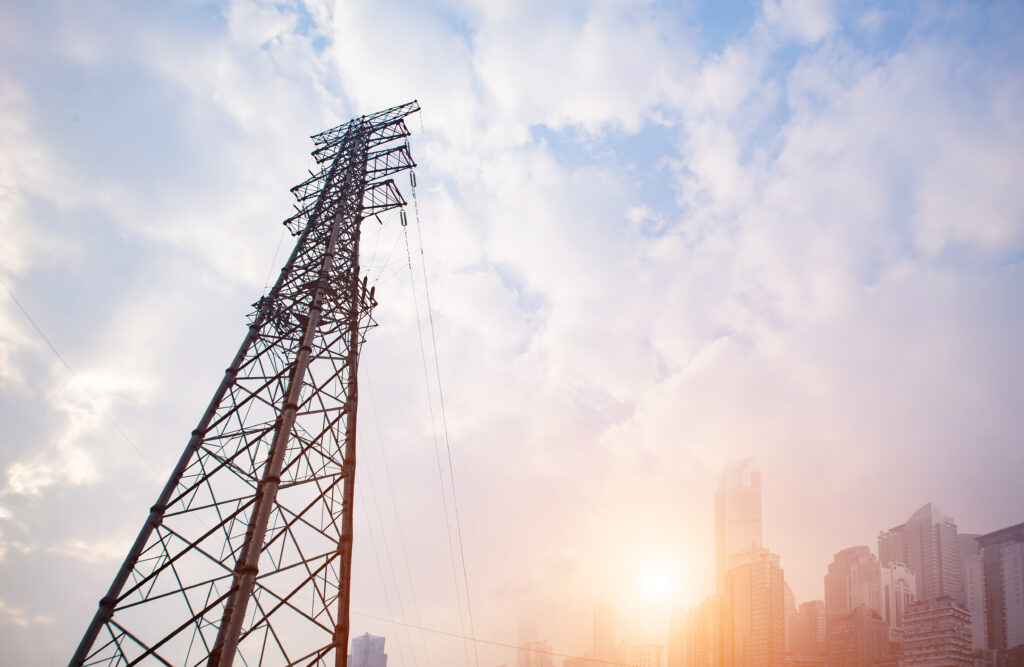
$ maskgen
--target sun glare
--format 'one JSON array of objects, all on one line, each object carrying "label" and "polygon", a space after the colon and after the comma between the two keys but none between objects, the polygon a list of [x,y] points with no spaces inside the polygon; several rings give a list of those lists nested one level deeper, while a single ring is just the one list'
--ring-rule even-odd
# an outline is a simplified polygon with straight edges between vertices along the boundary
[{"label": "sun glare", "polygon": [[641,586],[646,597],[652,600],[665,600],[671,598],[676,591],[677,583],[675,573],[669,568],[662,565],[648,565],[642,573]]}]

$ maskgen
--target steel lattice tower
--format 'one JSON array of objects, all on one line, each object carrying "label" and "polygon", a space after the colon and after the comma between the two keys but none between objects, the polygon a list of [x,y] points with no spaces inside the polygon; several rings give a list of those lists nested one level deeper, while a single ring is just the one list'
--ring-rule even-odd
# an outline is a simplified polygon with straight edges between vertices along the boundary
[{"label": "steel lattice tower", "polygon": [[404,118],[420,109],[416,101],[358,118],[312,137],[319,170],[293,189],[300,211],[285,223],[298,239],[273,288],[255,304],[248,332],[79,645],[70,665],[131,665],[143,662],[156,664],[230,666],[237,655],[243,665],[347,665],[359,353],[376,303],[359,268],[360,221],[406,204],[390,175],[414,167]]}]

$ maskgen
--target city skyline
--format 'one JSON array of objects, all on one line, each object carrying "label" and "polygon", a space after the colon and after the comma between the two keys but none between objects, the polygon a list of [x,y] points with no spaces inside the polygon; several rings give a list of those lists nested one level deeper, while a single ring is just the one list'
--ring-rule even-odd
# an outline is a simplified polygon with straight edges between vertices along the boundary
[{"label": "city skyline", "polygon": [[[674,607],[665,641],[656,645],[625,636],[615,643],[615,605],[606,601],[593,604],[593,648],[560,654],[566,667],[597,667],[603,663],[633,667],[729,667],[733,665],[788,665],[790,660],[835,660],[835,665],[897,665],[905,654],[907,659],[940,660],[943,654],[972,665],[971,651],[1024,647],[1024,606],[1019,597],[1024,585],[1024,522],[983,534],[959,534],[955,519],[945,514],[931,501],[912,512],[904,523],[878,531],[878,554],[865,544],[839,549],[825,569],[820,599],[796,601],[792,616],[784,607],[784,596],[791,596],[776,554],[763,547],[761,540],[761,477],[751,458],[725,464],[715,493],[716,563],[731,550],[724,528],[737,517],[726,508],[739,506],[743,536],[755,536],[750,548],[732,552],[723,583],[716,568],[716,593],[693,605]],[[537,642],[537,616],[529,616],[530,629],[525,640],[520,620],[519,667],[532,667],[531,656],[540,655],[543,667],[549,667],[553,648],[545,641]],[[982,556],[981,546],[989,547],[980,598],[971,599],[969,558]],[[957,631],[940,631],[941,642],[919,636],[945,624],[948,614]],[[771,590],[766,598],[738,597],[736,593],[760,588]],[[755,627],[754,635],[738,634],[731,624]],[[1001,629],[991,638],[987,628],[994,620]],[[977,550],[964,551],[964,545],[977,542]],[[956,582],[944,578],[954,571]]]},{"label": "city skyline", "polygon": [[[416,178],[395,177],[409,205],[362,223],[360,269],[380,306],[360,360],[351,634],[387,637],[388,667],[461,664],[514,664],[518,616],[533,608],[553,654],[592,649],[594,601],[616,606],[616,641],[666,645],[673,608],[698,606],[718,592],[715,497],[725,465],[753,457],[761,474],[760,545],[780,558],[784,614],[822,596],[823,576],[838,551],[859,545],[878,552],[878,538],[930,502],[957,522],[960,537],[990,534],[1021,522],[1024,439],[1019,380],[1024,374],[1024,132],[1024,10],[1018,1],[891,3],[836,0],[616,0],[559,2],[467,0],[201,0],[165,3],[41,0],[0,5],[0,640],[9,661],[29,667],[63,662],[75,648],[247,331],[249,314],[272,285],[293,241],[280,222],[295,214],[290,189],[312,169],[309,135],[414,98],[422,109],[408,123]],[[960,564],[974,597],[1001,584],[985,568],[979,551]]]}]

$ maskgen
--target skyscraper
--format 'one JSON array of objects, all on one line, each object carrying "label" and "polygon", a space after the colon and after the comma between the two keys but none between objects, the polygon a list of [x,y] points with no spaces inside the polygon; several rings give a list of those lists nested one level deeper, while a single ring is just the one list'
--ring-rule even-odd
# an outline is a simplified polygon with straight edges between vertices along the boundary
[{"label": "skyscraper", "polygon": [[902,641],[902,631],[906,612],[916,599],[916,578],[914,574],[904,563],[889,563],[880,567],[881,580],[882,616],[889,626],[890,632],[890,641],[898,643]]},{"label": "skyscraper", "polygon": [[995,649],[1011,649],[1024,644],[1024,522],[994,532],[979,536],[977,540],[982,549],[984,572],[984,590],[988,647]]},{"label": "skyscraper", "polygon": [[721,635],[723,667],[782,667],[784,663],[784,579],[778,556],[763,548],[753,550],[733,556],[723,582]]},{"label": "skyscraper", "polygon": [[793,651],[795,642],[795,634],[797,626],[798,609],[796,605],[795,596],[788,582],[784,582],[784,601],[785,653],[790,655]]},{"label": "skyscraper", "polygon": [[716,561],[716,591],[721,593],[725,575],[729,565],[729,559],[736,554],[762,548],[761,478],[759,472],[751,470],[751,459],[726,465],[721,475],[715,499]]},{"label": "skyscraper", "polygon": [[948,597],[940,597],[932,600],[915,602],[907,612],[904,625],[903,664],[908,667],[968,667],[973,665],[971,649],[970,613],[955,599]]},{"label": "skyscraper", "polygon": [[836,553],[824,579],[826,612],[829,618],[847,616],[861,606],[881,614],[882,608],[880,564],[867,546],[857,546],[842,550]]},{"label": "skyscraper", "polygon": [[681,642],[683,649],[683,667],[720,667],[721,637],[720,633],[721,617],[720,596],[714,595],[705,599],[702,603],[686,612],[683,622]]},{"label": "skyscraper", "polygon": [[385,638],[372,635],[367,632],[362,635],[351,640],[351,653],[348,657],[348,666],[353,667],[387,667],[387,656],[384,652],[385,646]]},{"label": "skyscraper", "polygon": [[984,569],[983,555],[981,547],[977,540],[978,535],[958,534],[961,558],[961,574],[962,600],[971,617],[972,644],[973,650],[982,650],[988,647],[987,634]]},{"label": "skyscraper", "polygon": [[828,667],[872,667],[882,658],[888,654],[888,629],[886,623],[877,612],[861,604],[849,614],[830,616],[828,620],[828,634],[827,663]]},{"label": "skyscraper", "polygon": [[881,533],[878,538],[879,559],[884,564],[898,562],[906,564],[914,572],[916,579],[916,597],[919,602],[944,597],[950,597],[957,600],[961,600],[960,557],[956,525],[952,518],[944,516],[934,504],[930,503],[917,510],[906,523]]},{"label": "skyscraper", "polygon": [[676,608],[671,612],[669,631],[669,640],[667,648],[667,655],[666,659],[667,667],[687,667],[686,656],[686,651],[687,643],[685,635],[686,631],[686,610],[680,608]]},{"label": "skyscraper", "polygon": [[516,667],[531,667],[534,659],[533,650],[536,641],[537,629],[537,617],[529,614],[522,614],[519,619],[518,630],[517,657]]},{"label": "skyscraper", "polygon": [[826,654],[827,648],[826,636],[827,620],[824,601],[819,600],[812,600],[800,605],[798,614],[796,631],[794,635],[794,645],[792,653],[798,656],[822,656]]}]

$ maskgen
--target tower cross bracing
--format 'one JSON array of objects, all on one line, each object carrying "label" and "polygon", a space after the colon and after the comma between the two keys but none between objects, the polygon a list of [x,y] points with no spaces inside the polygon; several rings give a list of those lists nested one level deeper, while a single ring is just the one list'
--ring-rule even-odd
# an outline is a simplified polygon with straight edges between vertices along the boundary
[{"label": "tower cross bracing", "polygon": [[420,109],[415,101],[352,120],[312,137],[317,170],[293,189],[297,212],[285,222],[297,241],[271,290],[256,302],[245,337],[81,641],[71,661],[71,666],[151,664],[226,667],[236,660],[243,665],[347,665],[359,352],[373,321],[374,293],[359,270],[360,221],[406,204],[392,177],[414,167],[404,118]]}]

